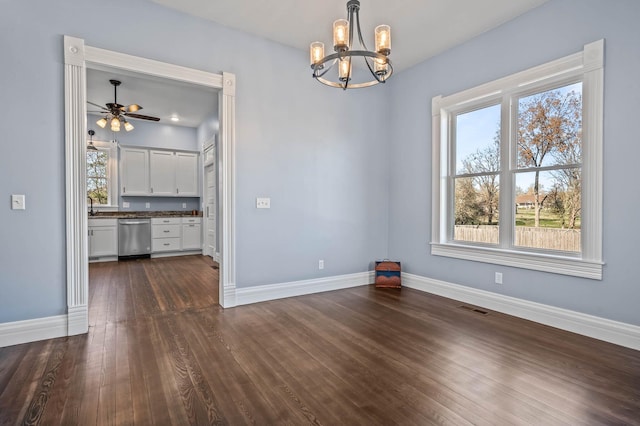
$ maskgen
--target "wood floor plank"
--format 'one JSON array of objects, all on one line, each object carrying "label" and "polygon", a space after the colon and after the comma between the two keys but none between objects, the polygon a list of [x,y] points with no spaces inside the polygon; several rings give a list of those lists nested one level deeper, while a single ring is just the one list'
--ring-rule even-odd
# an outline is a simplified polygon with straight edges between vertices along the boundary
[{"label": "wood floor plank", "polygon": [[143,425],[264,424],[433,425],[592,425],[613,424],[640,425],[640,352],[489,311],[484,316],[471,309],[463,309],[460,302],[404,288],[400,290],[365,286],[227,309],[218,306],[217,265],[204,255],[161,259],[149,259],[91,264],[89,274],[89,334],[0,349],[0,425],[30,424],[65,425]]}]

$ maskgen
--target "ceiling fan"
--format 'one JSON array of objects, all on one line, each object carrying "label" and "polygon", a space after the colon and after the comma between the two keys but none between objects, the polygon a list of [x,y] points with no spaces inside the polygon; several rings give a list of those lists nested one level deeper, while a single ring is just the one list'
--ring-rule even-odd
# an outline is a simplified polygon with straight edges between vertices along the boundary
[{"label": "ceiling fan", "polygon": [[126,106],[117,103],[117,88],[121,83],[119,80],[111,79],[110,82],[114,87],[114,101],[111,103],[105,103],[106,107],[88,101],[87,103],[101,109],[100,111],[88,111],[91,112],[95,112],[106,115],[96,122],[101,128],[105,128],[108,122],[110,124],[111,130],[115,132],[119,131],[122,124],[127,132],[133,130],[134,126],[126,120],[127,117],[153,121],[160,121],[160,118],[139,114],[135,113],[143,108],[137,104],[133,104]]}]

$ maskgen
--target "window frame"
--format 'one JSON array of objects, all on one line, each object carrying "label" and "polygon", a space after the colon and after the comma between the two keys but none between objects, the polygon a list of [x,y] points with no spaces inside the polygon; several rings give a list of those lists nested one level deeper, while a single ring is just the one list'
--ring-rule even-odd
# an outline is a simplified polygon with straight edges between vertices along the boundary
[{"label": "window frame", "polygon": [[[432,229],[431,254],[435,255],[601,280],[603,267],[602,252],[603,99],[604,39],[583,46],[582,51],[476,87],[444,97],[439,95],[432,99]],[[559,252],[514,246],[515,223],[511,204],[515,203],[515,178],[518,172],[516,153],[511,145],[516,136],[517,99],[578,81],[582,81],[582,166],[581,253]],[[452,176],[456,174],[455,163],[455,149],[450,139],[454,133],[452,116],[497,103],[501,103],[500,218],[499,242],[497,246],[453,240],[454,200]]]},{"label": "window frame", "polygon": [[[100,151],[107,152],[107,180],[108,196],[109,204],[99,204],[94,201],[93,205],[94,209],[99,208],[109,211],[118,209],[119,205],[118,200],[119,193],[118,178],[118,149],[116,143],[94,140],[93,145]],[[87,166],[86,154],[85,156],[85,179],[88,183]]]}]

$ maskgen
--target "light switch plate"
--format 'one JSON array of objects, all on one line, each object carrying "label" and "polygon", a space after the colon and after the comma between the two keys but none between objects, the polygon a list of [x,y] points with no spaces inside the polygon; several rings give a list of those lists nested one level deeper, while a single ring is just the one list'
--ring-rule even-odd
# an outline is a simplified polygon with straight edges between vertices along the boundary
[{"label": "light switch plate", "polygon": [[270,207],[270,198],[256,198],[256,208],[261,209],[269,209]]},{"label": "light switch plate", "polygon": [[25,202],[25,195],[22,195],[12,194],[11,199],[11,208],[14,210],[24,210],[26,209]]}]

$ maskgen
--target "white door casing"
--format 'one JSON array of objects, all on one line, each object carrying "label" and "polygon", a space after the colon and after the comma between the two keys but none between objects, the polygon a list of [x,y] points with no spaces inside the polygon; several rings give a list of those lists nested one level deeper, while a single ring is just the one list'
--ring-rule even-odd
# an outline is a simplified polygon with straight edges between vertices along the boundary
[{"label": "white door casing", "polygon": [[216,257],[216,215],[217,211],[216,202],[216,182],[215,163],[205,166],[205,175],[204,202],[205,247],[204,248],[205,254],[215,259]]},{"label": "white door casing", "polygon": [[221,202],[221,259],[219,297],[221,304],[225,308],[235,306],[236,295],[235,280],[235,81],[235,75],[228,73],[216,74],[97,48],[86,45],[83,39],[64,35],[65,146],[66,238],[67,335],[88,333],[88,228],[86,190],[86,67],[109,67],[167,79],[176,80],[218,89],[220,130],[221,166],[220,198]]}]

